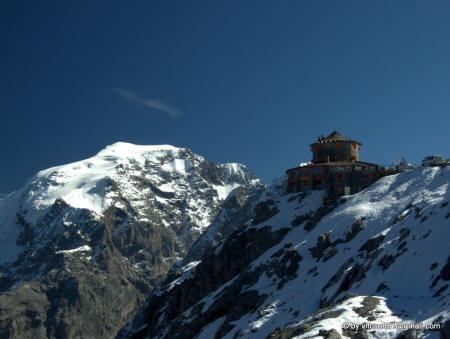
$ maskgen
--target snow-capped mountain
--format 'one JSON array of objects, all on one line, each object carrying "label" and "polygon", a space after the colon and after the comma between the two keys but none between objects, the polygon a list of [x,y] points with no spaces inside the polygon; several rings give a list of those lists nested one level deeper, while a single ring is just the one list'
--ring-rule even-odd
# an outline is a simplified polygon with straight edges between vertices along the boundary
[{"label": "snow-capped mountain", "polygon": [[[251,199],[257,199],[264,186],[245,166],[238,164],[215,164],[186,149],[166,145],[156,146],[139,146],[126,143],[115,143],[91,158],[70,164],[51,168],[38,173],[21,189],[0,199],[0,337],[35,338],[58,337],[111,337],[132,317],[152,289],[165,275],[172,264],[183,258],[190,247],[210,224],[215,222],[218,216],[226,214],[228,207],[236,213],[242,205],[253,210]],[[227,197],[239,189],[239,202]]]},{"label": "snow-capped mountain", "polygon": [[286,194],[284,185],[279,182],[265,191],[256,206],[254,217],[201,256],[172,271],[164,282],[153,293],[146,308],[122,331],[123,337],[148,338],[329,338],[450,338],[450,293],[448,288],[450,277],[450,167],[442,168],[422,168],[383,178],[362,192],[336,200],[330,199],[321,191]]}]

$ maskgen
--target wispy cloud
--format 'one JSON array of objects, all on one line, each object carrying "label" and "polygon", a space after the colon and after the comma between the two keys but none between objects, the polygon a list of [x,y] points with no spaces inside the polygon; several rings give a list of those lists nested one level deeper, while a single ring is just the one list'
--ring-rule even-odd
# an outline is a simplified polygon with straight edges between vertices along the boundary
[{"label": "wispy cloud", "polygon": [[182,114],[182,111],[176,108],[169,105],[158,99],[149,99],[141,97],[130,91],[126,89],[114,88],[111,90],[117,93],[124,98],[138,105],[157,110],[162,111],[174,117],[176,117]]}]

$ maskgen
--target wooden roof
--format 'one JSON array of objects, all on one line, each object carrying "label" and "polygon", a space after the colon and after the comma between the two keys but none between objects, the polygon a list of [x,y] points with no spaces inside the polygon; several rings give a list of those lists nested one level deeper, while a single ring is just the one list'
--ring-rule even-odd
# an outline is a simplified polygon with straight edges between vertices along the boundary
[{"label": "wooden roof", "polygon": [[346,142],[355,143],[361,145],[362,145],[362,143],[344,136],[335,130],[328,136],[326,137],[319,137],[317,142],[314,143],[309,146],[312,146],[316,144],[330,143],[335,142]]}]

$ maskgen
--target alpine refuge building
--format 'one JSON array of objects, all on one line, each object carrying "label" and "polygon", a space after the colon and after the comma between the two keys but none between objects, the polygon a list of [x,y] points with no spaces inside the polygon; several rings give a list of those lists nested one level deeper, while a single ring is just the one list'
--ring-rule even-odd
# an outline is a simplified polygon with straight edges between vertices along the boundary
[{"label": "alpine refuge building", "polygon": [[311,163],[303,166],[289,169],[286,172],[288,176],[288,192],[299,192],[318,189],[327,189],[332,196],[339,196],[353,194],[363,190],[381,177],[387,174],[382,172],[378,165],[359,161],[359,154],[361,143],[344,136],[335,131],[326,137],[320,136],[316,142],[310,145],[313,156]]}]

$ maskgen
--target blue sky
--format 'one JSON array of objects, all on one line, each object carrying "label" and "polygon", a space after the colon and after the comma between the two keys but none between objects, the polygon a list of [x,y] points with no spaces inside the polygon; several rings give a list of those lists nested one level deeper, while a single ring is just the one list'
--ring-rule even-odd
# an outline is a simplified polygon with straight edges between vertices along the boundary
[{"label": "blue sky", "polygon": [[385,164],[400,156],[418,164],[425,155],[438,154],[449,157],[450,132],[450,1],[284,1],[1,1],[0,6],[0,139],[1,145],[0,192],[5,193],[18,189],[38,170],[90,157],[109,144],[120,141],[142,144],[169,144],[186,147],[214,162],[243,162],[258,176],[268,183],[287,169],[312,158],[308,145],[320,134],[330,134],[334,129],[363,143],[360,156],[361,160]]}]

